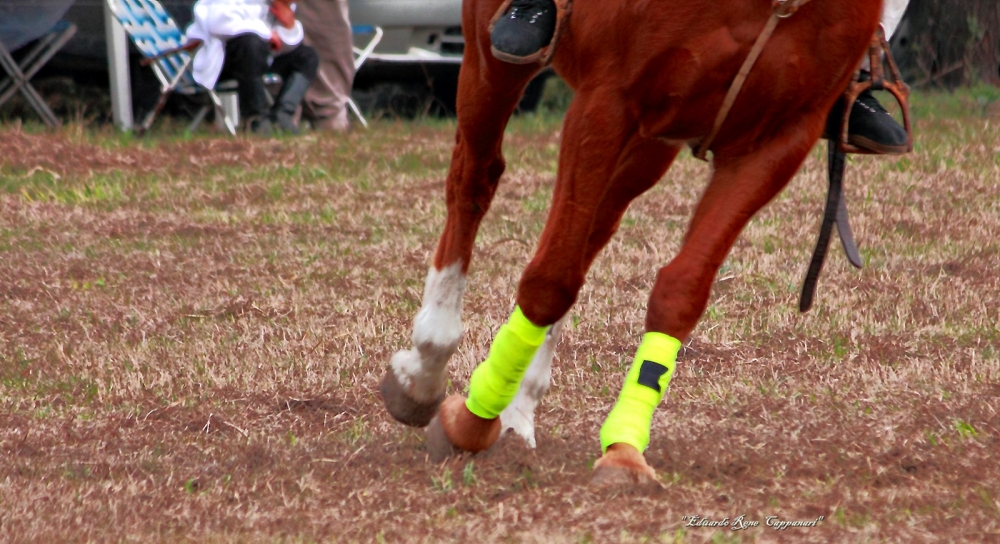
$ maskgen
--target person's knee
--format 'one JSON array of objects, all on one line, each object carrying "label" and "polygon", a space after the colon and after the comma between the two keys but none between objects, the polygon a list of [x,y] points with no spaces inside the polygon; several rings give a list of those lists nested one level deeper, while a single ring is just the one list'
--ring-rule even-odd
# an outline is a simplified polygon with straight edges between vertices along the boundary
[{"label": "person's knee", "polygon": [[248,33],[235,36],[227,41],[226,48],[227,55],[239,58],[239,62],[245,69],[262,74],[267,71],[268,61],[268,57],[270,53],[269,42],[252,33]]}]

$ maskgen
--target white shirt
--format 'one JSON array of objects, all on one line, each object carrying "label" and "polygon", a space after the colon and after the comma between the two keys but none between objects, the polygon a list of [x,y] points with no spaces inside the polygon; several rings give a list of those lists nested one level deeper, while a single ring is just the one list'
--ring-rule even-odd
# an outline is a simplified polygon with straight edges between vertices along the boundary
[{"label": "white shirt", "polygon": [[193,22],[186,31],[187,40],[197,39],[205,42],[195,54],[192,65],[193,77],[197,83],[211,89],[217,82],[225,60],[225,41],[240,34],[253,33],[268,41],[274,30],[284,44],[283,51],[291,50],[303,41],[304,33],[301,23],[297,20],[292,28],[288,29],[277,23],[269,11],[270,0],[198,0],[193,8]]}]

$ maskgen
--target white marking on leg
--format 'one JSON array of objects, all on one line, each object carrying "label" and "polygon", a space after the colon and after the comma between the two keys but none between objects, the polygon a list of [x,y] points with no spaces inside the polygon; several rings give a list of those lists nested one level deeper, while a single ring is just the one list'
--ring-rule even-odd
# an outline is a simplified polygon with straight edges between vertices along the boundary
[{"label": "white marking on leg", "polygon": [[565,316],[550,328],[544,342],[537,351],[522,380],[515,398],[500,415],[503,430],[511,429],[525,440],[532,449],[536,447],[534,419],[535,410],[539,402],[550,386],[551,366],[555,348],[559,340],[562,327],[566,320]]},{"label": "white marking on leg", "polygon": [[393,355],[390,365],[396,377],[409,396],[418,402],[429,403],[442,396],[446,387],[446,368],[448,360],[458,347],[463,331],[461,319],[462,303],[466,280],[460,261],[450,265],[439,271],[432,267],[428,273],[421,307],[414,320],[412,339],[413,349],[400,351]]}]

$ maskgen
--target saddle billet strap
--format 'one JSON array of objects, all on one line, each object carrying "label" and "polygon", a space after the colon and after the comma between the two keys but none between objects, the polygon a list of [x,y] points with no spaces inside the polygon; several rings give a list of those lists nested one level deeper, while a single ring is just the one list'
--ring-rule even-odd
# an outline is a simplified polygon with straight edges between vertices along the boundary
[{"label": "saddle billet strap", "polygon": [[772,14],[755,42],[728,91],[722,106],[717,115],[712,129],[708,136],[700,142],[694,152],[694,156],[702,160],[707,160],[707,152],[721,128],[742,88],[751,70],[774,31],[779,21],[789,17],[810,0],[775,0],[772,4]]},{"label": "saddle billet strap", "polygon": [[[556,7],[556,24],[554,32],[549,44],[531,55],[523,57],[513,56],[498,50],[491,45],[491,52],[495,59],[514,64],[527,64],[538,63],[545,68],[551,62],[559,38],[569,20],[569,16],[572,10],[572,0],[553,0]],[[488,34],[492,34],[495,24],[508,10],[514,0],[505,0],[490,21],[487,30]]]}]

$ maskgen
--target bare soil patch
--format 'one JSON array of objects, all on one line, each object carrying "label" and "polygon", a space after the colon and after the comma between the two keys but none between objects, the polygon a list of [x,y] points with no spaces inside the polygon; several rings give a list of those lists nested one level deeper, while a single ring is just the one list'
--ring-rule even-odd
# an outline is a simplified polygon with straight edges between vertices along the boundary
[{"label": "bare soil patch", "polygon": [[[993,541],[1000,538],[1000,332],[1000,153],[998,128],[986,119],[921,117],[916,153],[904,158],[852,158],[848,186],[854,228],[868,266],[858,273],[832,250],[812,313],[797,314],[797,295],[821,213],[825,183],[821,149],[814,153],[790,187],[754,220],[721,270],[710,307],[682,356],[670,393],[656,415],[647,458],[666,485],[661,489],[595,491],[586,486],[599,451],[598,429],[612,404],[642,331],[644,308],[657,268],[669,262],[708,174],[705,165],[683,156],[658,187],[636,202],[588,277],[556,355],[552,389],[540,408],[536,450],[509,436],[494,451],[435,464],[428,460],[421,433],[393,422],[381,408],[376,385],[393,351],[405,348],[444,215],[443,193],[454,128],[450,123],[382,124],[340,139],[317,136],[269,141],[210,137],[133,139],[71,126],[53,134],[0,126],[0,534],[8,541],[274,541],[415,542],[458,541],[576,542],[687,541]],[[544,222],[560,137],[557,119],[526,118],[513,122],[507,142],[508,170],[479,239],[465,305],[466,335],[452,366],[451,391],[460,391],[511,307],[516,284]],[[775,520],[817,521],[815,527],[769,528]],[[690,516],[730,522],[727,527],[691,527]],[[732,530],[738,516],[761,525]]]}]

